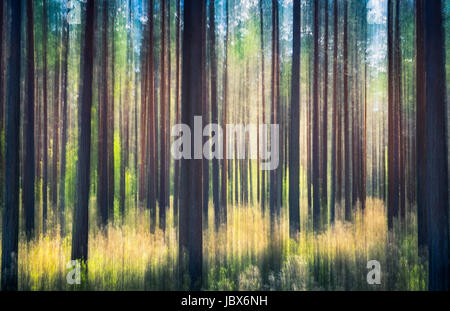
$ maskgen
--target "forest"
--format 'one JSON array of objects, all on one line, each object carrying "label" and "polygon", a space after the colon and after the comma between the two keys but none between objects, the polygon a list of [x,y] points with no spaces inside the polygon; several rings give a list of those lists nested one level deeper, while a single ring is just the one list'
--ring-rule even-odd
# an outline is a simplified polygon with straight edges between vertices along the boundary
[{"label": "forest", "polygon": [[449,182],[450,22],[450,0],[0,0],[0,165],[1,289],[5,291],[64,290],[290,290],[340,290],[450,290]]}]

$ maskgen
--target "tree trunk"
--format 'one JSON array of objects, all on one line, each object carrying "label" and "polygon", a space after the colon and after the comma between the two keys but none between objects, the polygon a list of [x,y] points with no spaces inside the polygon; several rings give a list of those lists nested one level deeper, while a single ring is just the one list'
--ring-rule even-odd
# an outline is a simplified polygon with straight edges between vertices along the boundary
[{"label": "tree trunk", "polygon": [[103,4],[102,39],[102,47],[101,80],[99,87],[99,89],[101,84],[101,95],[98,102],[98,177],[97,190],[98,198],[97,200],[100,223],[101,227],[106,227],[108,220],[108,174],[107,134],[108,104],[109,106],[108,99],[109,95],[108,90],[108,26],[109,22],[108,1],[103,1],[102,6]]},{"label": "tree trunk", "polygon": [[7,4],[10,22],[8,30],[8,59],[7,74],[6,78],[7,82],[7,92],[5,110],[6,121],[5,134],[6,155],[5,160],[7,164],[5,168],[5,204],[2,225],[2,246],[1,275],[1,286],[2,290],[18,290],[18,249],[19,227],[19,167],[20,131],[20,87],[21,55],[20,40],[16,40],[21,37],[21,19],[22,13],[21,2],[18,1],[8,0]]},{"label": "tree trunk", "polygon": [[323,112],[322,120],[323,124],[322,131],[322,139],[321,143],[322,147],[321,158],[321,179],[322,177],[320,190],[321,200],[321,205],[324,209],[324,215],[327,215],[328,195],[327,171],[328,157],[328,43],[328,0],[324,4],[325,25],[324,42],[324,53],[323,76]]},{"label": "tree trunk", "polygon": [[[179,250],[181,267],[184,267],[184,257],[188,260],[191,290],[199,290],[202,285],[202,265],[203,261],[202,252],[202,160],[200,159],[181,159],[181,184]],[[182,122],[193,128],[195,116],[202,116],[202,108],[201,101],[197,100],[201,98],[202,90],[201,80],[203,57],[202,35],[203,29],[206,25],[203,24],[204,5],[203,1],[188,0],[184,2],[184,23],[183,42],[190,42],[187,44],[183,45],[182,96]],[[191,144],[195,140],[191,137]],[[195,178],[196,182],[192,182],[192,178]]]},{"label": "tree trunk", "polygon": [[295,237],[300,230],[300,218],[299,195],[299,173],[300,137],[299,133],[300,113],[300,64],[301,42],[301,4],[300,0],[294,0],[293,11],[293,49],[291,99],[290,124],[290,136],[289,140],[290,144],[289,153],[289,218],[290,237]]},{"label": "tree trunk", "polygon": [[449,228],[448,209],[449,205],[448,184],[448,168],[446,128],[446,88],[445,65],[445,56],[444,52],[445,42],[443,23],[442,1],[423,1],[425,61],[426,78],[425,82],[426,96],[425,94],[426,103],[425,115],[426,139],[426,196],[425,203],[427,208],[429,263],[429,290],[441,290],[445,291],[449,289]]},{"label": "tree trunk", "polygon": [[426,128],[425,124],[426,114],[425,81],[426,77],[425,70],[424,19],[424,2],[427,0],[416,0],[416,134],[416,145],[417,193],[417,205],[418,237],[418,247],[422,250],[427,246],[427,211],[425,202],[426,196]]},{"label": "tree trunk", "polygon": [[338,109],[338,90],[337,75],[338,65],[337,61],[338,55],[338,5],[337,0],[333,0],[333,101],[332,134],[331,169],[331,175],[330,208],[330,223],[334,225],[335,217],[335,212],[336,190],[338,187],[336,184],[336,164],[337,140],[338,116],[340,112]]},{"label": "tree trunk", "polygon": [[24,107],[24,144],[23,171],[24,175],[23,186],[23,206],[25,217],[25,230],[28,241],[33,237],[35,226],[34,220],[35,210],[35,174],[35,169],[34,154],[35,150],[34,141],[34,94],[35,90],[34,79],[35,70],[34,57],[34,25],[33,2],[32,0],[27,0],[26,5],[26,12],[27,16],[26,25],[27,32],[26,53],[26,82],[25,87],[26,99]]},{"label": "tree trunk", "polygon": [[350,171],[351,155],[350,151],[349,114],[349,98],[348,94],[349,90],[348,85],[348,78],[349,74],[348,67],[348,3],[346,0],[344,3],[344,48],[344,81],[343,85],[344,89],[344,136],[345,169],[344,173],[345,201],[345,220],[350,222],[351,218],[351,197],[350,199],[351,192]]},{"label": "tree trunk", "polygon": [[[209,43],[210,65],[210,79],[211,101],[211,122],[218,125],[217,91],[217,67],[216,44],[215,21],[215,1],[209,1]],[[219,227],[220,223],[220,215],[221,207],[220,209],[219,190],[219,161],[216,157],[212,161],[213,192],[213,201],[215,216],[215,225],[216,231]]]},{"label": "tree trunk", "polygon": [[167,98],[167,80],[166,55],[167,51],[166,44],[166,0],[161,0],[161,28],[160,71],[160,107],[161,119],[160,123],[161,127],[160,135],[161,139],[160,156],[160,180],[159,185],[160,189],[159,194],[159,226],[161,230],[165,230],[166,206],[167,208],[166,193],[167,164],[167,113],[168,109]]},{"label": "tree trunk", "polygon": [[313,27],[314,45],[314,61],[313,84],[313,110],[312,115],[313,131],[312,138],[313,142],[312,151],[312,164],[313,202],[313,227],[315,232],[320,231],[320,204],[319,165],[319,96],[318,92],[319,84],[318,86],[319,64],[319,13],[319,0],[314,0],[314,23]]},{"label": "tree trunk", "polygon": [[225,224],[227,223],[227,175],[228,167],[227,169],[228,162],[226,158],[227,152],[227,125],[228,91],[228,46],[229,24],[229,0],[225,0],[226,14],[226,30],[224,46],[225,51],[224,54],[223,86],[223,105],[222,103],[223,114],[222,126],[223,132],[223,158],[222,162],[221,185],[221,222]]},{"label": "tree trunk", "polygon": [[[176,94],[175,98],[176,110],[176,115],[175,117],[177,125],[180,121],[180,54],[180,40],[181,10],[181,0],[176,0],[176,63],[176,84],[175,88]],[[178,224],[179,198],[180,176],[180,161],[175,159],[174,185],[174,197],[173,201],[174,213],[174,225]],[[211,1],[212,6],[215,1]],[[212,26],[214,24],[212,21]],[[214,90],[215,93],[215,87]]]},{"label": "tree trunk", "polygon": [[68,107],[67,94],[68,72],[68,63],[69,41],[69,25],[66,18],[63,22],[63,36],[62,40],[63,44],[62,51],[62,81],[61,85],[62,97],[61,95],[62,103],[62,129],[61,146],[60,181],[59,196],[60,230],[61,236],[64,237],[65,235],[65,191],[66,169],[66,148],[68,136],[67,129],[68,131],[68,122],[67,113]]},{"label": "tree trunk", "polygon": [[48,181],[48,119],[48,101],[47,74],[47,32],[48,24],[47,15],[47,1],[43,0],[43,20],[42,24],[43,40],[43,125],[43,146],[42,150],[43,154],[43,176],[42,187],[43,221],[43,233],[46,234],[47,228],[47,197],[48,191],[47,187]]},{"label": "tree trunk", "polygon": [[78,259],[84,261],[88,260],[88,213],[89,197],[90,175],[91,137],[91,119],[92,97],[93,63],[93,54],[94,24],[95,14],[94,9],[95,5],[93,0],[87,0],[86,4],[86,13],[83,48],[81,56],[82,69],[81,76],[80,108],[79,112],[80,128],[78,147],[77,180],[76,190],[77,194],[77,199],[75,204],[73,222],[72,251],[71,257],[74,261]]}]

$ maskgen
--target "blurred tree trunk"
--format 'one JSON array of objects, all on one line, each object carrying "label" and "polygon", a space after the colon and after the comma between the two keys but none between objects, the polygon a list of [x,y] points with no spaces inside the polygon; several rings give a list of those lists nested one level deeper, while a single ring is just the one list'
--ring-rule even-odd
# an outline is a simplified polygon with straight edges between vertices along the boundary
[{"label": "blurred tree trunk", "polygon": [[[202,249],[202,190],[203,186],[202,169],[202,159],[181,159],[181,184],[179,249],[181,269],[185,263],[184,258],[187,258],[189,267],[190,285],[190,290],[199,290],[202,286],[202,266],[203,262]],[[201,98],[202,90],[201,78],[203,58],[202,33],[205,26],[203,16],[205,3],[203,1],[189,0],[184,2],[184,23],[183,42],[191,43],[183,45],[182,96],[182,122],[193,129],[195,116],[202,116],[202,105],[198,98]],[[194,177],[195,182],[191,182]],[[191,139],[192,144],[194,139]]]},{"label": "blurred tree trunk", "polygon": [[77,193],[77,198],[74,209],[72,242],[72,249],[71,258],[74,260],[78,259],[85,262],[88,258],[88,215],[89,197],[90,175],[91,137],[91,119],[92,97],[93,63],[93,56],[95,5],[93,0],[87,0],[86,5],[86,13],[84,29],[82,52],[80,60],[82,65],[81,81],[79,117],[80,123],[80,130],[78,146],[77,181],[76,191]]},{"label": "blurred tree trunk", "polygon": [[43,233],[46,234],[47,228],[47,197],[48,191],[47,187],[48,183],[48,120],[48,108],[47,67],[47,30],[48,26],[47,9],[47,0],[43,0],[43,19],[42,23],[43,43],[43,125],[43,146],[42,150],[43,154],[43,177],[42,188],[43,220]]},{"label": "blurred tree trunk", "polygon": [[61,84],[62,116],[62,125],[61,148],[60,177],[59,199],[60,227],[60,233],[63,238],[65,235],[65,204],[66,206],[65,197],[66,163],[66,154],[68,134],[68,119],[67,115],[68,105],[67,91],[68,77],[68,63],[69,41],[69,25],[66,18],[63,19],[62,52],[62,75]]},{"label": "blurred tree trunk", "polygon": [[147,176],[148,180],[147,201],[147,207],[150,211],[150,231],[155,233],[156,221],[156,200],[157,178],[157,164],[156,155],[157,151],[156,142],[156,117],[154,77],[154,35],[153,30],[154,26],[153,22],[154,1],[150,0],[148,10],[149,23],[148,28],[148,37],[146,69],[147,71],[147,89],[146,91],[148,95],[147,114],[147,130],[146,128],[148,139],[147,152],[149,156],[147,158]]},{"label": "blurred tree trunk", "polygon": [[167,52],[166,35],[166,20],[167,16],[166,9],[167,4],[165,0],[161,0],[161,28],[160,71],[160,111],[161,115],[160,128],[161,126],[160,137],[161,142],[160,151],[160,180],[159,185],[160,189],[159,194],[159,226],[161,230],[165,230],[166,209],[167,205],[166,198],[166,190],[167,166],[167,113],[168,109],[167,96],[167,77],[166,56]]},{"label": "blurred tree trunk", "polygon": [[[215,21],[215,1],[211,0],[209,3],[209,43],[210,65],[210,79],[211,101],[211,122],[214,124],[218,124],[217,90],[217,67],[216,44]],[[220,224],[220,218],[221,209],[219,195],[219,161],[216,157],[212,161],[213,192],[213,201],[215,216],[215,227],[217,231]]]},{"label": "blurred tree trunk", "polygon": [[[261,57],[261,90],[262,104],[261,102],[262,108],[262,122],[264,125],[266,121],[265,110],[266,106],[265,97],[265,68],[264,45],[264,19],[263,4],[263,0],[259,0],[260,24]],[[266,193],[266,188],[265,184],[266,180],[265,171],[263,170],[261,174],[261,194],[260,192],[261,200],[261,204],[262,212],[264,215],[265,211]]]},{"label": "blurred tree trunk", "polygon": [[[323,208],[324,215],[327,215],[328,195],[327,191],[328,189],[327,177],[328,153],[328,50],[329,46],[328,37],[328,27],[329,23],[328,12],[328,1],[325,1],[324,6],[324,13],[325,17],[324,28],[324,49],[323,80],[323,92],[322,129],[322,139],[321,143],[322,147],[321,158],[321,185],[320,189],[321,201],[321,205],[324,209]],[[328,219],[324,216],[324,220]]]},{"label": "blurred tree trunk", "polygon": [[227,153],[227,125],[228,93],[228,47],[229,25],[229,0],[225,0],[226,20],[226,29],[224,45],[224,57],[223,80],[223,102],[222,107],[223,111],[222,115],[223,143],[223,158],[222,162],[221,185],[221,222],[225,224],[227,223],[227,175],[228,167],[227,169],[228,162],[226,157]]},{"label": "blurred tree trunk", "polygon": [[[202,30],[202,45],[204,48],[202,51],[203,55],[202,60],[202,94],[203,116],[203,121],[206,125],[210,123],[209,102],[208,97],[209,97],[207,85],[208,80],[207,77],[207,52],[206,48],[207,36],[206,26],[207,20],[207,15],[206,6],[204,6],[205,13],[202,14],[204,26]],[[209,196],[209,159],[203,158],[202,168],[203,172],[203,222],[207,229],[208,223],[208,218]],[[209,140],[209,136],[203,136],[203,144]]]},{"label": "blurred tree trunk", "polygon": [[[176,0],[176,67],[175,90],[176,94],[175,97],[175,103],[176,107],[175,112],[175,116],[176,124],[179,124],[180,120],[180,54],[180,46],[181,12],[181,0]],[[179,199],[180,175],[180,160],[175,160],[174,170],[175,168],[174,177],[174,196],[173,200],[174,212],[174,225],[178,224]],[[215,26],[213,21],[212,21],[211,27]],[[212,89],[212,94],[216,92],[215,87],[213,92]],[[210,43],[215,49],[215,44]],[[214,1],[211,1],[211,4],[214,5]],[[212,32],[214,30],[209,30]],[[211,17],[214,18],[214,16]]]},{"label": "blurred tree trunk", "polygon": [[97,203],[100,216],[100,224],[102,227],[106,227],[108,220],[108,169],[107,138],[108,132],[107,128],[108,112],[108,98],[109,96],[108,89],[108,28],[109,20],[108,1],[103,1],[102,27],[101,31],[102,35],[102,46],[101,73],[101,78],[99,88],[101,88],[101,95],[98,102],[98,174],[97,189],[98,199]]},{"label": "blurred tree trunk", "polygon": [[[107,114],[107,130],[106,132],[107,136],[106,140],[107,144],[107,210],[108,220],[112,223],[114,223],[114,195],[115,191],[114,180],[114,131],[114,116],[115,98],[114,94],[115,88],[115,22],[116,18],[114,1],[109,3],[113,6],[107,11],[112,13],[112,20],[110,24],[111,40],[111,77],[110,81],[106,80],[104,81],[110,83],[110,87],[108,91],[110,92],[110,103],[106,106]],[[123,217],[124,211],[121,211]],[[128,47],[127,52],[130,51]]]},{"label": "blurred tree trunk", "polygon": [[312,116],[313,130],[312,139],[313,143],[312,150],[312,173],[313,195],[313,227],[315,232],[320,231],[320,201],[319,168],[320,163],[319,162],[319,96],[318,92],[319,86],[318,84],[319,68],[319,0],[314,0],[313,19],[314,53],[313,92],[313,107]]},{"label": "blurred tree trunk", "polygon": [[419,249],[423,250],[427,245],[427,223],[426,194],[426,127],[425,123],[426,115],[425,81],[426,77],[425,70],[424,19],[424,4],[425,0],[416,0],[416,106],[416,141],[417,151],[416,155],[417,183],[417,201],[418,241]]},{"label": "blurred tree trunk", "polygon": [[345,221],[351,221],[351,190],[350,171],[351,159],[350,146],[349,109],[349,94],[348,79],[349,75],[348,64],[348,3],[346,0],[344,3],[344,36],[343,40],[344,46],[343,45],[344,53],[344,81],[343,85],[344,89],[344,139],[345,169],[344,173],[345,201]]},{"label": "blurred tree trunk", "polygon": [[299,185],[300,181],[299,176],[300,146],[299,124],[300,122],[300,69],[301,37],[301,0],[294,0],[293,11],[293,47],[291,99],[290,122],[290,136],[289,140],[290,144],[289,149],[289,221],[290,235],[293,239],[300,230],[300,217],[299,194]]},{"label": "blurred tree trunk", "polygon": [[336,177],[336,164],[337,142],[338,144],[337,136],[337,132],[340,110],[338,110],[338,82],[337,84],[338,65],[337,61],[338,57],[338,5],[337,0],[333,0],[333,105],[332,128],[332,140],[331,163],[331,174],[330,207],[330,223],[333,224],[335,220],[336,189],[338,188]]},{"label": "blurred tree trunk", "polygon": [[7,92],[5,110],[6,121],[5,132],[5,137],[6,155],[5,160],[7,164],[5,168],[5,204],[2,223],[2,236],[1,285],[2,290],[18,290],[18,249],[19,227],[19,161],[20,139],[20,85],[21,57],[20,40],[15,40],[21,37],[21,21],[22,13],[21,2],[17,1],[8,0],[7,4],[10,22],[8,30],[8,61],[6,81],[7,81]]},{"label": "blurred tree trunk", "polygon": [[427,210],[428,231],[429,267],[429,290],[441,290],[445,291],[449,289],[449,223],[448,214],[449,210],[447,141],[446,134],[446,88],[445,65],[445,40],[443,24],[442,1],[423,1],[425,62],[426,78],[425,82],[426,102],[425,116],[426,138],[426,197],[425,202]]},{"label": "blurred tree trunk", "polygon": [[23,172],[24,176],[23,185],[23,208],[25,216],[25,229],[27,240],[30,240],[34,234],[35,225],[34,221],[35,213],[35,199],[34,195],[35,191],[35,165],[34,158],[35,154],[34,137],[34,94],[35,90],[34,79],[35,70],[34,57],[34,25],[33,0],[27,0],[26,5],[26,32],[27,36],[26,47],[26,74],[25,91],[26,97],[24,107],[24,139]]}]

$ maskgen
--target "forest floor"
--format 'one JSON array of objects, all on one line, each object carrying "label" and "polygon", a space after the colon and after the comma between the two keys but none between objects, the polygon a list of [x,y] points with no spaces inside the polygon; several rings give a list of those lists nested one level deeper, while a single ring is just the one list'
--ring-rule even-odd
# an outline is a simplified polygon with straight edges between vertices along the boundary
[{"label": "forest floor", "polygon": [[[302,229],[297,239],[289,239],[287,208],[283,209],[276,229],[271,229],[268,212],[264,217],[259,206],[229,206],[228,226],[223,226],[216,233],[213,224],[204,229],[203,244],[203,289],[208,290],[425,290],[427,286],[427,263],[418,256],[415,220],[413,214],[408,216],[407,226],[397,227],[394,233],[387,235],[385,207],[382,201],[377,199],[368,199],[365,211],[357,210],[352,223],[345,223],[339,220],[319,233],[312,232],[307,209],[302,209]],[[187,289],[188,280],[179,281],[177,231],[173,224],[172,208],[168,214],[168,227],[164,233],[158,228],[154,234],[149,233],[149,212],[132,208],[127,214],[123,225],[113,224],[103,231],[91,225],[89,237],[89,254],[87,280],[83,278],[81,285],[70,285],[65,279],[71,270],[69,266],[71,246],[70,234],[62,239],[57,229],[45,236],[41,235],[29,243],[21,236],[19,246],[19,289],[24,290],[164,290]],[[369,285],[366,276],[370,270],[367,266],[369,260],[378,260],[381,268],[381,285]],[[214,224],[213,208],[209,208],[208,223]],[[342,219],[342,212],[338,208],[337,219]],[[90,223],[95,223],[95,213]]]}]

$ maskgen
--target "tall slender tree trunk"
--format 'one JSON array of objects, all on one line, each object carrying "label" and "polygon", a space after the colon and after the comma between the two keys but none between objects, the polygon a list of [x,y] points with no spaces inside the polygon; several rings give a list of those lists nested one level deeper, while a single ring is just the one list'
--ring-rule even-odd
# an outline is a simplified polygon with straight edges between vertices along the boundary
[{"label": "tall slender tree trunk", "polygon": [[[211,122],[214,124],[218,124],[217,90],[217,67],[216,44],[215,21],[215,1],[211,0],[209,3],[209,43],[210,65],[210,79],[211,101]],[[213,201],[215,216],[215,225],[216,231],[219,227],[220,223],[220,214],[219,185],[219,161],[216,157],[212,161],[213,192]]]},{"label": "tall slender tree trunk", "polygon": [[[57,34],[56,45],[55,49],[56,51],[54,75],[54,83],[53,96],[54,100],[53,107],[53,136],[52,157],[53,155],[52,164],[51,194],[51,202],[55,217],[58,199],[58,173],[59,151],[59,140],[60,118],[60,75],[60,64],[61,58],[59,45],[61,44],[60,29],[56,26]],[[56,20],[59,22],[59,15]]]},{"label": "tall slender tree trunk", "polygon": [[388,183],[388,229],[393,229],[393,220],[398,214],[398,210],[399,198],[398,193],[397,158],[398,154],[397,137],[398,137],[396,132],[397,128],[396,98],[395,77],[395,66],[394,55],[395,51],[394,40],[394,33],[393,19],[394,11],[393,0],[388,0],[388,104],[389,108],[388,117]]},{"label": "tall slender tree trunk", "polygon": [[47,199],[48,191],[47,187],[48,183],[48,99],[47,76],[47,40],[48,42],[47,33],[48,24],[47,11],[47,1],[43,0],[43,19],[42,23],[43,41],[43,125],[43,146],[42,150],[43,154],[43,178],[42,187],[43,221],[43,233],[45,234],[47,230],[47,220],[48,206],[47,208],[48,201]]},{"label": "tall slender tree trunk", "polygon": [[[184,268],[184,263],[183,258],[187,258],[188,262],[190,281],[190,288],[194,290],[200,289],[202,285],[202,265],[203,261],[202,250],[202,171],[202,159],[181,159],[181,184],[179,250],[181,267]],[[203,58],[202,33],[205,26],[203,16],[205,3],[202,1],[188,0],[184,2],[184,23],[183,42],[190,42],[183,46],[182,95],[182,122],[193,128],[195,116],[202,116],[202,108],[201,101],[197,100],[201,97],[202,91],[201,78]],[[195,178],[196,182],[192,182],[192,178]],[[191,138],[192,144],[195,138]]]},{"label": "tall slender tree trunk", "polygon": [[345,170],[344,174],[345,200],[345,220],[350,222],[351,218],[351,192],[350,169],[351,158],[350,147],[349,110],[349,99],[348,92],[349,94],[348,80],[349,76],[348,63],[348,3],[346,0],[344,3],[344,48],[344,81],[343,85],[344,89],[344,136]]},{"label": "tall slender tree trunk", "polygon": [[166,56],[167,52],[166,37],[166,7],[167,5],[166,0],[161,0],[161,34],[160,67],[160,85],[161,83],[160,92],[160,98],[161,128],[160,135],[161,139],[160,156],[160,180],[159,185],[160,189],[159,194],[159,226],[161,230],[165,230],[166,209],[167,205],[166,198],[166,194],[167,162],[167,113],[168,109],[167,98],[167,78]]},{"label": "tall slender tree trunk", "polygon": [[107,128],[109,97],[108,88],[108,31],[109,17],[108,2],[103,0],[102,33],[102,42],[101,77],[101,95],[98,104],[98,167],[98,179],[97,183],[98,203],[98,209],[100,216],[100,223],[102,227],[106,227],[108,220],[108,169],[107,138],[108,131]]},{"label": "tall slender tree trunk", "polygon": [[150,211],[150,231],[155,233],[156,221],[156,204],[157,170],[156,151],[157,153],[156,142],[156,109],[154,91],[155,93],[154,80],[154,28],[153,14],[154,10],[154,1],[150,0],[149,4],[148,13],[149,18],[147,56],[147,80],[148,78],[147,87],[148,100],[147,111],[147,134],[148,138],[147,150],[148,154],[146,167],[147,166],[148,189],[147,194],[147,207]]},{"label": "tall slender tree trunk", "polygon": [[328,1],[325,1],[324,6],[325,23],[324,28],[324,56],[323,73],[323,101],[322,120],[323,124],[322,131],[322,139],[321,143],[322,147],[321,158],[321,167],[322,165],[321,174],[321,193],[320,191],[321,199],[321,205],[324,209],[324,215],[327,215],[328,195],[327,171],[328,159],[328,47],[328,27],[329,23],[328,12]]},{"label": "tall slender tree trunk", "polygon": [[[110,2],[112,6],[109,10],[112,14],[112,20],[110,24],[111,40],[111,63],[110,61],[111,72],[110,87],[107,92],[110,92],[110,101],[106,108],[107,110],[107,136],[106,140],[107,148],[107,205],[108,222],[114,223],[114,198],[115,194],[114,162],[114,117],[115,97],[114,95],[115,85],[115,22],[116,18],[114,1]],[[108,81],[108,80],[105,80],[105,84]],[[132,44],[129,41],[128,44]],[[127,50],[128,53],[129,48]],[[122,215],[123,217],[123,210]]]},{"label": "tall slender tree trunk", "polygon": [[337,61],[338,55],[338,5],[337,0],[333,0],[333,106],[332,129],[332,135],[331,168],[331,175],[330,208],[330,223],[333,224],[335,220],[335,212],[336,190],[339,186],[336,185],[336,164],[337,140],[338,116],[340,112],[338,109],[338,82],[337,84],[338,65]]},{"label": "tall slender tree trunk", "polygon": [[418,246],[423,251],[427,244],[427,223],[426,192],[426,127],[425,123],[426,119],[426,94],[425,83],[426,79],[425,64],[425,52],[424,29],[424,2],[427,0],[416,0],[416,75],[416,146],[417,194],[417,201],[418,241]]},{"label": "tall slender tree trunk", "polygon": [[[0,136],[2,136],[4,132],[4,113],[5,109],[4,105],[5,101],[4,96],[4,79],[3,75],[4,67],[3,60],[4,56],[3,49],[4,35],[3,37],[4,23],[4,11],[5,1],[1,1],[0,6]],[[3,211],[4,201],[4,192],[2,191],[4,184],[4,174],[0,174],[0,213],[4,212]],[[4,173],[4,146],[3,139],[0,139],[0,171]]]},{"label": "tall slender tree trunk", "polygon": [[[277,0],[272,0],[272,71],[271,100],[272,107],[271,108],[271,124],[279,124],[279,58],[279,5]],[[278,218],[280,211],[280,189],[278,185],[281,167],[279,167],[270,171],[270,210],[271,228],[273,229],[275,224],[278,222]],[[276,133],[271,133],[271,136],[278,134]]]},{"label": "tall slender tree trunk", "polygon": [[290,237],[295,237],[300,230],[300,217],[299,194],[299,183],[300,139],[299,131],[300,115],[300,64],[301,42],[301,0],[295,0],[293,7],[293,49],[291,99],[290,122],[290,136],[289,140],[290,144],[289,153],[289,218]]},{"label": "tall slender tree trunk", "polygon": [[[203,27],[202,40],[204,48],[202,51],[203,55],[202,60],[203,60],[202,69],[202,94],[203,116],[203,121],[206,125],[210,123],[209,109],[210,111],[208,97],[209,97],[207,85],[207,49],[206,51],[207,35],[206,27],[207,19],[207,13],[206,6],[203,7],[205,11],[202,15],[204,20],[203,21],[205,27]],[[209,160],[204,157],[202,166],[203,174],[203,222],[207,228],[208,225],[208,218],[209,196],[209,165]],[[203,143],[206,143],[210,136],[203,136]]]},{"label": "tall slender tree trunk", "polygon": [[1,290],[18,290],[18,249],[19,227],[19,167],[20,131],[20,87],[21,55],[20,40],[16,40],[21,37],[21,23],[22,11],[21,2],[17,1],[7,0],[8,15],[10,22],[7,33],[8,37],[8,61],[6,81],[7,81],[7,89],[5,111],[6,120],[5,133],[5,143],[6,155],[5,160],[8,165],[5,166],[5,204],[3,213],[2,228]]},{"label": "tall slender tree trunk", "polygon": [[89,197],[90,175],[91,137],[91,114],[92,102],[93,60],[94,26],[95,12],[94,8],[95,4],[93,0],[87,0],[86,4],[86,14],[84,30],[83,48],[80,61],[82,65],[81,78],[80,108],[79,109],[80,131],[78,145],[77,184],[76,188],[77,198],[75,204],[73,221],[72,248],[71,259],[85,261],[88,259],[88,215]]},{"label": "tall slender tree trunk", "polygon": [[62,116],[62,125],[61,148],[60,177],[59,200],[60,226],[60,233],[63,238],[65,235],[65,204],[66,206],[65,197],[66,164],[66,154],[68,134],[68,100],[67,95],[68,73],[68,64],[69,42],[69,26],[67,19],[63,19],[63,34],[62,40],[63,44],[62,49],[62,77],[61,84]]},{"label": "tall slender tree trunk", "polygon": [[[260,47],[261,53],[261,92],[262,104],[261,102],[262,108],[262,122],[264,125],[266,121],[265,110],[266,103],[265,100],[265,68],[264,45],[264,19],[263,4],[263,0],[259,0],[260,24],[260,37],[261,49]],[[266,189],[265,183],[266,181],[265,171],[263,169],[261,176],[261,206],[263,214],[265,213]]]},{"label": "tall slender tree trunk", "polygon": [[32,0],[27,0],[26,5],[26,12],[27,16],[26,25],[27,32],[26,53],[26,91],[25,89],[26,99],[24,109],[24,144],[23,169],[24,173],[23,188],[23,208],[25,216],[25,230],[28,241],[33,237],[35,226],[34,220],[35,214],[35,164],[34,157],[35,153],[34,138],[34,94],[35,90],[34,79],[35,70],[34,57],[34,25],[33,2]]},{"label": "tall slender tree trunk", "polygon": [[228,162],[226,158],[227,152],[227,129],[228,89],[228,46],[229,24],[229,0],[225,0],[226,20],[226,29],[224,45],[225,52],[224,57],[223,82],[223,102],[222,107],[223,111],[222,115],[223,131],[223,158],[222,162],[221,183],[221,222],[227,224],[227,180]]},{"label": "tall slender tree trunk", "polygon": [[[175,115],[176,124],[179,124],[180,120],[180,56],[180,37],[181,15],[181,0],[176,0],[176,75],[175,82],[176,84],[175,89],[176,93],[175,98],[175,103],[176,107],[175,111],[176,117]],[[175,159],[174,186],[174,197],[173,201],[174,211],[174,220],[176,226],[178,223],[179,200],[180,174],[180,161]],[[211,1],[211,4],[214,4],[214,1]],[[215,25],[211,22],[212,27]],[[214,30],[209,30],[212,32]],[[214,90],[215,93],[215,87]]]},{"label": "tall slender tree trunk", "polygon": [[314,0],[314,22],[313,26],[314,46],[314,62],[313,85],[313,110],[312,114],[313,120],[313,131],[312,138],[313,142],[312,153],[312,164],[313,202],[313,225],[314,231],[320,231],[320,196],[319,173],[319,107],[318,81],[319,69],[319,18],[319,0]]},{"label": "tall slender tree trunk", "polygon": [[448,216],[449,210],[447,140],[446,133],[446,88],[445,63],[445,42],[442,5],[442,1],[423,1],[425,61],[426,78],[425,83],[426,96],[425,122],[426,132],[426,186],[426,197],[425,202],[427,210],[428,231],[429,267],[429,279],[428,286],[430,290],[449,290],[449,221]]}]

